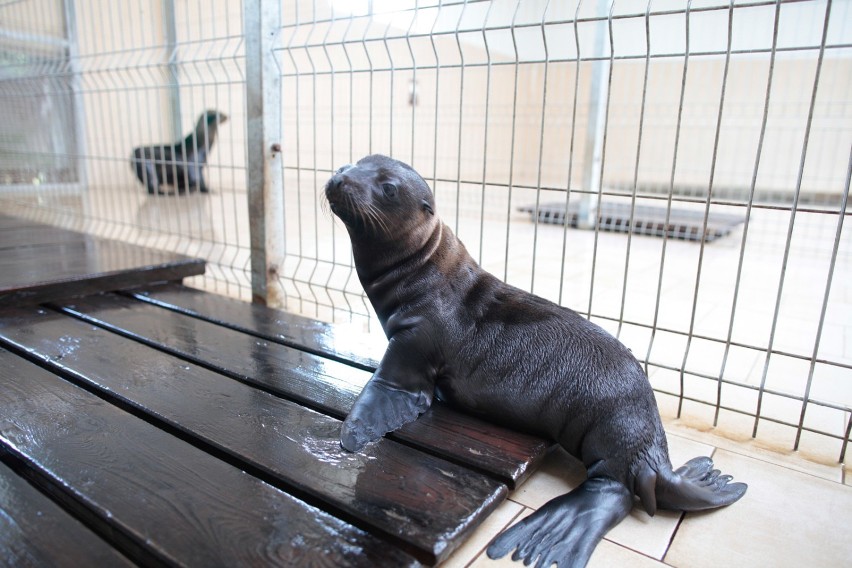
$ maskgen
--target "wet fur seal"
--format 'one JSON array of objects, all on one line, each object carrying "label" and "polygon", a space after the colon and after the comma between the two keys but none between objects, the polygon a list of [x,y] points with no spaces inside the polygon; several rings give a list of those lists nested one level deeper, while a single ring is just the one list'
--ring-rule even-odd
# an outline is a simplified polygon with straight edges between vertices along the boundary
[{"label": "wet fur seal", "polygon": [[228,120],[227,115],[216,110],[207,110],[199,117],[194,131],[181,140],[172,144],[145,146],[134,148],[131,161],[138,180],[146,186],[149,194],[166,195],[161,186],[167,185],[173,186],[178,193],[197,190],[203,193],[210,192],[203,175],[203,169],[216,138],[218,126]]},{"label": "wet fur seal", "polygon": [[408,165],[385,156],[372,155],[337,170],[323,189],[329,208],[345,224],[351,239],[357,274],[389,340],[386,352],[341,427],[341,446],[354,452],[424,413],[435,397],[504,425],[552,438],[584,463],[589,477],[575,489],[554,499],[495,538],[486,551],[494,559],[516,550],[513,559],[544,566],[584,567],[601,537],[628,515],[636,495],[649,515],[660,509],[694,511],[726,506],[740,499],[748,487],[715,469],[709,457],[695,458],[675,471],[670,463],[666,439],[650,383],[634,355],[612,335],[571,310],[504,283],[481,268],[437,215],[432,191],[422,177]]}]

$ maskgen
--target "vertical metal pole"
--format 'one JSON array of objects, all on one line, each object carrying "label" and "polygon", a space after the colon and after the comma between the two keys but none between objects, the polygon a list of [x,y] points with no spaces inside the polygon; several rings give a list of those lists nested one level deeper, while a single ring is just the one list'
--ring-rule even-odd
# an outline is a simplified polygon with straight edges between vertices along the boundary
[{"label": "vertical metal pole", "polygon": [[285,229],[281,145],[281,102],[280,75],[273,53],[274,41],[281,22],[280,2],[264,2],[260,0],[246,0],[244,4],[247,130],[248,178],[248,205],[250,226],[252,301],[279,308],[284,304],[285,292],[278,276],[283,263]]},{"label": "vertical metal pole", "polygon": [[[591,270],[589,281],[589,298],[587,316],[590,320],[593,314],[594,286],[595,288],[597,259],[599,250],[599,239],[600,227],[598,211],[603,189],[602,183],[604,171],[608,123],[614,64],[614,48],[613,25],[612,25],[615,0],[611,1],[607,19],[607,29],[609,41],[609,61],[606,88],[601,90],[601,97],[605,96],[605,101],[601,108],[602,123],[598,127],[597,135],[601,137],[595,141],[597,147],[595,151],[600,150],[599,158],[595,155],[594,170],[592,174],[593,183],[592,188],[596,187],[596,193],[590,194],[590,206],[587,214],[592,217],[586,221],[590,221],[594,231],[594,242],[592,251]],[[582,227],[582,216],[578,223]],[[579,214],[583,214],[582,207]]]},{"label": "vertical metal pole", "polygon": [[79,63],[76,11],[74,2],[70,0],[64,0],[64,31],[67,42],[66,55],[68,60],[66,68],[70,75],[67,85],[69,86],[72,103],[74,144],[73,149],[74,155],[74,165],[76,176],[76,185],[83,190],[88,188],[87,172],[85,159],[86,151],[86,136],[84,110]]},{"label": "vertical metal pole", "polygon": [[[578,225],[583,228],[595,227],[597,215],[597,197],[602,181],[601,168],[604,134],[606,127],[606,101],[608,94],[609,84],[605,79],[609,71],[610,59],[604,57],[604,48],[607,31],[606,21],[600,20],[598,25],[593,54],[594,59],[590,89],[590,98],[583,164],[583,190],[589,193],[582,194],[579,205]],[[608,14],[607,0],[598,0],[596,13],[596,17],[604,17]]]},{"label": "vertical metal pole", "polygon": [[174,0],[162,0],[163,28],[165,36],[168,59],[168,102],[169,106],[168,117],[171,123],[171,133],[173,141],[183,139],[181,120],[182,114],[177,59],[177,38],[175,8]]}]

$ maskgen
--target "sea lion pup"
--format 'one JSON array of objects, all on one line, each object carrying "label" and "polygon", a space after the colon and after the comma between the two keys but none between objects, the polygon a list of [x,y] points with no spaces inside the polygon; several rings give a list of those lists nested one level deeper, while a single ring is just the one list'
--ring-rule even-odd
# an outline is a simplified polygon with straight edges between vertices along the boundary
[{"label": "sea lion pup", "polygon": [[137,177],[147,188],[149,194],[167,194],[160,187],[164,185],[174,186],[179,194],[196,189],[205,194],[209,191],[203,176],[203,169],[216,138],[218,126],[229,119],[226,114],[213,110],[207,110],[199,117],[195,130],[184,139],[173,144],[137,147],[133,151],[131,162]]},{"label": "sea lion pup", "polygon": [[537,564],[584,567],[600,539],[629,513],[637,494],[645,510],[652,516],[658,508],[691,511],[725,506],[741,498],[747,487],[714,469],[710,458],[695,458],[674,472],[670,463],[666,439],[649,381],[631,352],[611,335],[573,311],[506,284],[482,269],[446,225],[435,214],[434,196],[424,179],[408,165],[384,156],[372,155],[337,170],[323,190],[331,211],[344,222],[351,239],[357,273],[390,342],[375,373],[364,388],[342,426],[341,445],[351,452],[415,419],[430,406],[434,396],[466,410],[511,427],[553,438],[585,464],[589,477],[570,493],[553,499],[532,515],[497,536],[486,551],[494,559],[516,549],[513,559]]}]

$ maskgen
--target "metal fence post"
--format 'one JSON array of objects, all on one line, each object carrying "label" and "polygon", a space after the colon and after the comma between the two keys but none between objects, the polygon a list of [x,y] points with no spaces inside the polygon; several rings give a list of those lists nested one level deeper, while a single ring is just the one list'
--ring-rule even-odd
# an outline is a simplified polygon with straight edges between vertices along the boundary
[{"label": "metal fence post", "polygon": [[[609,85],[607,78],[611,60],[604,58],[604,47],[608,34],[606,21],[598,21],[595,38],[590,89],[590,98],[583,165],[583,176],[582,189],[588,192],[581,195],[579,206],[578,225],[583,228],[594,228],[597,222],[598,195],[602,182],[601,164],[603,157],[603,145],[607,116],[607,100]],[[605,17],[609,12],[607,0],[597,0],[595,17]],[[580,58],[579,48],[576,57]]]},{"label": "metal fence post", "polygon": [[285,229],[281,147],[280,149],[281,109],[280,74],[273,56],[275,38],[281,22],[280,2],[267,2],[260,0],[246,0],[244,7],[248,169],[247,175],[250,229],[252,301],[275,307],[283,306],[285,292],[278,276],[284,260],[284,247]]},{"label": "metal fence post", "polygon": [[162,7],[164,32],[166,41],[168,58],[168,87],[169,117],[171,124],[171,135],[174,140],[179,140],[183,138],[181,119],[182,115],[180,88],[177,57],[177,36],[175,7],[174,0],[163,0]]},{"label": "metal fence post", "polygon": [[81,91],[81,76],[79,67],[76,9],[74,3],[70,0],[65,0],[63,5],[64,25],[64,31],[67,42],[66,52],[67,60],[66,70],[69,74],[68,85],[71,96],[73,112],[74,143],[73,150],[75,155],[74,166],[76,173],[76,186],[84,190],[88,188],[87,168],[85,163],[86,145],[84,106]]}]

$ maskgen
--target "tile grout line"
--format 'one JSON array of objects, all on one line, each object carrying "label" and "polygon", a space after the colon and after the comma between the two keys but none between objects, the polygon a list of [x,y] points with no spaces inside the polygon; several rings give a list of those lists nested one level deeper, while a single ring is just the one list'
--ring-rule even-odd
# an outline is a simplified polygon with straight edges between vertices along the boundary
[{"label": "tile grout line", "polygon": [[499,529],[483,547],[473,555],[470,561],[465,566],[465,568],[469,568],[471,566],[486,553],[487,548],[496,536],[500,534],[509,527],[513,525],[517,520],[528,508],[524,505],[512,500],[511,498],[507,498],[506,501],[511,501],[521,507],[519,511]]},{"label": "tile grout line", "polygon": [[[606,537],[601,540],[605,540],[610,543],[631,553],[648,559],[661,564],[666,564],[664,559],[668,551],[668,545],[665,553],[663,554],[661,558],[656,558],[646,553],[641,552],[627,546],[621,543],[612,540]],[[681,514],[681,521],[678,522],[678,528],[683,518],[683,514]],[[670,540],[669,547],[671,543]]]},{"label": "tile grout line", "polygon": [[680,528],[685,518],[686,512],[681,512],[677,523],[666,546],[666,548],[664,552],[659,560],[662,563],[666,564],[666,558],[674,541],[678,534]]},{"label": "tile grout line", "polygon": [[[685,519],[686,515],[686,511],[681,511],[674,529],[669,539],[664,552],[658,561],[667,565],[666,558],[674,541],[677,537],[680,529]],[[712,449],[709,457],[714,460],[715,455],[719,448],[711,445]]]}]

